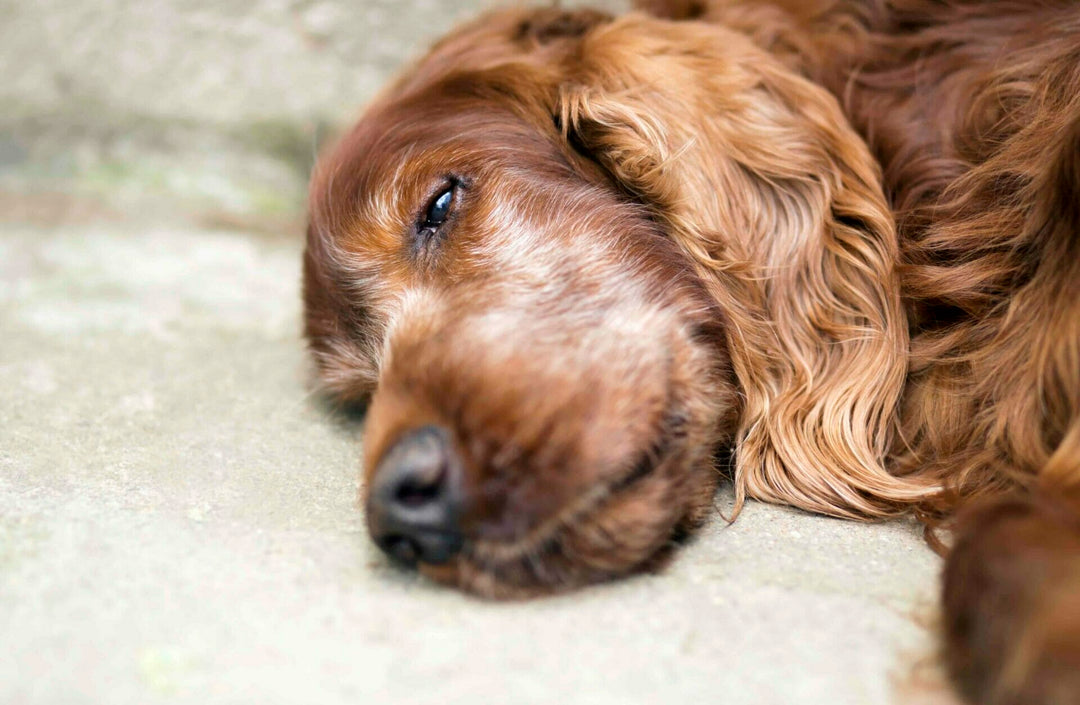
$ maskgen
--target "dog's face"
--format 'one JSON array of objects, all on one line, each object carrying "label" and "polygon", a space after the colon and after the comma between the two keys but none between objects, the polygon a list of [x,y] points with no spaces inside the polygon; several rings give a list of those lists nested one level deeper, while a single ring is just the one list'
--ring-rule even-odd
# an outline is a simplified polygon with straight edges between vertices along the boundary
[{"label": "dog's face", "polygon": [[526,66],[456,70],[384,97],[324,162],[314,182],[305,278],[308,330],[325,382],[338,395],[355,398],[373,393],[366,422],[364,487],[369,525],[380,546],[441,579],[487,594],[503,595],[566,587],[635,570],[652,561],[685,525],[697,522],[709,506],[716,481],[711,455],[735,404],[719,314],[685,259],[641,205],[631,200],[570,146],[551,112],[530,114],[500,92],[501,85],[532,80]]},{"label": "dog's face", "polygon": [[904,371],[904,329],[892,269],[895,240],[871,158],[830,97],[733,32],[705,25],[544,10],[493,14],[451,35],[393,85],[317,168],[312,184],[305,270],[306,332],[325,387],[344,400],[371,397],[364,440],[367,523],[380,547],[441,580],[492,596],[531,594],[591,582],[655,565],[675,537],[707,513],[718,476],[712,458],[721,444],[734,444],[736,492],[847,516],[888,513],[910,492],[880,468]]}]

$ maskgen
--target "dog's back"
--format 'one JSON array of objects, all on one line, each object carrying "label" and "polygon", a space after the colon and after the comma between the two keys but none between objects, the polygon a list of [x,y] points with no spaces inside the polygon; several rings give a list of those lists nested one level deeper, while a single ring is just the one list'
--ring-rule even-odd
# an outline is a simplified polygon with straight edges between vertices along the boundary
[{"label": "dog's back", "polygon": [[912,360],[892,462],[894,473],[940,479],[948,491],[920,508],[930,523],[955,518],[956,540],[946,568],[944,601],[948,664],[966,696],[979,703],[1080,703],[1080,4],[1066,1],[818,0],[677,1],[639,3],[645,8],[674,19],[703,19],[740,27],[762,45],[832,91],[880,161],[900,234],[904,296],[912,329]]},{"label": "dog's back", "polygon": [[961,515],[955,546],[947,566],[944,593],[949,665],[966,694],[977,702],[1060,703],[1080,701],[1080,202],[1080,8],[1074,3],[971,3],[961,6],[921,2],[914,13],[887,22],[884,34],[871,36],[868,59],[844,86],[848,109],[882,161],[900,227],[905,297],[914,328],[911,371],[903,414],[905,446],[895,454],[900,471],[935,473],[953,489],[934,510],[948,513],[961,500],[991,495]]},{"label": "dog's back", "polygon": [[945,577],[945,613],[950,667],[966,694],[979,703],[1067,703],[1080,702],[1080,5],[1068,2],[915,2],[875,3],[850,54],[818,67],[882,163],[901,238],[904,292],[912,325],[912,367],[902,412],[903,444],[894,452],[897,471],[939,476],[951,490],[926,511],[944,517],[964,503]]}]

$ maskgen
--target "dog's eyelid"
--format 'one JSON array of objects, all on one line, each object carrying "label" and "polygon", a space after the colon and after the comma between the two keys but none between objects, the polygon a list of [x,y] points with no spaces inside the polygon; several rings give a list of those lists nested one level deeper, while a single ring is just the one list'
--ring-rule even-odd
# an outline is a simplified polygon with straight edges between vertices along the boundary
[{"label": "dog's eyelid", "polygon": [[455,218],[455,212],[460,206],[461,194],[466,191],[471,183],[469,179],[451,173],[443,177],[438,183],[437,187],[431,191],[425,205],[417,215],[413,228],[414,246],[420,251],[426,249]]},{"label": "dog's eyelid", "polygon": [[459,206],[460,196],[463,191],[468,190],[472,180],[453,174],[447,174],[440,182],[437,188],[433,190],[427,203],[417,216],[414,232],[418,239],[418,245],[423,246],[433,239],[454,217],[454,213]]},{"label": "dog's eyelid", "polygon": [[437,189],[433,193],[427,202],[426,206],[417,219],[417,229],[421,231],[437,229],[447,220],[458,199],[457,197],[463,186],[463,179],[451,174],[445,176]]},{"label": "dog's eyelid", "polygon": [[439,189],[428,203],[419,221],[422,228],[429,228],[441,226],[446,220],[454,203],[456,184],[451,181]]}]

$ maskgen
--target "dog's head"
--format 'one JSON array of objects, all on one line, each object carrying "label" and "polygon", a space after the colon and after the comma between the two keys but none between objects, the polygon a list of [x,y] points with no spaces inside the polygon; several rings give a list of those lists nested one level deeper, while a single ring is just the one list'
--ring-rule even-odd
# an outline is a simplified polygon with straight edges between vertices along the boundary
[{"label": "dog's head", "polygon": [[[304,289],[307,334],[325,388],[342,399],[370,399],[365,435],[365,498],[369,527],[381,547],[439,579],[490,595],[526,594],[600,580],[654,565],[675,536],[702,520],[718,480],[713,458],[720,445],[736,444],[738,491],[848,515],[887,512],[896,490],[879,466],[903,370],[904,330],[892,279],[892,232],[869,157],[827,94],[786,71],[743,38],[717,27],[544,9],[491,14],[447,37],[378,99],[357,126],[321,162],[312,181]],[[792,472],[807,462],[825,466],[807,481]],[[870,374],[874,388],[855,389]]]}]

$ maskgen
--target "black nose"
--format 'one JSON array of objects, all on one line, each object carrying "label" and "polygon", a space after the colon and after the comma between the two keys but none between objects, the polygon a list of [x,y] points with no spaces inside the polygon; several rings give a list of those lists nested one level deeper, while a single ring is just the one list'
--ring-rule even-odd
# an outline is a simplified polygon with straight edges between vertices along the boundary
[{"label": "black nose", "polygon": [[368,526],[375,541],[390,556],[407,563],[421,562],[436,564],[448,562],[460,549],[463,542],[459,524],[462,495],[462,467],[446,431],[434,426],[425,426],[407,433],[397,440],[379,463],[375,472],[367,507]]}]

